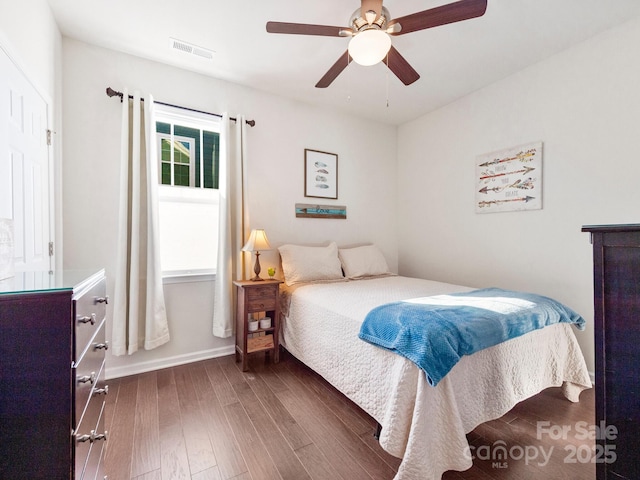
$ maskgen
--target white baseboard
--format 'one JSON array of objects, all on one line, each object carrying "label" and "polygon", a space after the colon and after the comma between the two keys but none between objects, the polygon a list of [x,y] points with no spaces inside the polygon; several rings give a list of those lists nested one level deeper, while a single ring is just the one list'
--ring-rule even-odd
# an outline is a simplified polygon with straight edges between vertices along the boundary
[{"label": "white baseboard", "polygon": [[227,346],[181,355],[150,361],[135,363],[129,365],[110,368],[106,365],[105,375],[106,379],[111,379],[158,370],[175,366],[228,355],[235,353],[235,344]]}]

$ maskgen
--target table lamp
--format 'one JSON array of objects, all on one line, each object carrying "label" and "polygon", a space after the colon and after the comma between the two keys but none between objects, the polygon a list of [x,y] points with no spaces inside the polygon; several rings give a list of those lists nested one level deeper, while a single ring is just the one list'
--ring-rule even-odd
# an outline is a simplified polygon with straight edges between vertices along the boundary
[{"label": "table lamp", "polygon": [[252,229],[250,236],[245,245],[243,246],[242,251],[255,252],[256,259],[254,267],[255,276],[249,280],[253,281],[260,281],[264,280],[260,276],[261,267],[259,261],[260,251],[271,250],[269,242],[264,229]]}]

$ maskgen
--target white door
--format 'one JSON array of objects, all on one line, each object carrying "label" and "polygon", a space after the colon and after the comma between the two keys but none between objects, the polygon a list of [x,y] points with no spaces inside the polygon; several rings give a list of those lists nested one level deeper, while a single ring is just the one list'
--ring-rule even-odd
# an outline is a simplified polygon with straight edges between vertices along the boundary
[{"label": "white door", "polygon": [[2,49],[0,49],[0,219],[11,219],[13,224],[14,271],[35,271],[50,270],[52,266],[49,253],[51,198],[49,188],[50,184],[49,151],[47,143],[47,103]]}]

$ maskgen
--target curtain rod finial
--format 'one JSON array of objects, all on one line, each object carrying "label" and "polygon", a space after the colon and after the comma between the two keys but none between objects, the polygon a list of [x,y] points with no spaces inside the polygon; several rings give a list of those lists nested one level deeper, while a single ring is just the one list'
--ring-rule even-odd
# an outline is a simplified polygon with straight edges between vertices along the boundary
[{"label": "curtain rod finial", "polygon": [[107,87],[106,90],[107,97],[108,96],[110,97],[119,96],[122,103],[123,99],[123,93],[115,91],[111,87]]}]

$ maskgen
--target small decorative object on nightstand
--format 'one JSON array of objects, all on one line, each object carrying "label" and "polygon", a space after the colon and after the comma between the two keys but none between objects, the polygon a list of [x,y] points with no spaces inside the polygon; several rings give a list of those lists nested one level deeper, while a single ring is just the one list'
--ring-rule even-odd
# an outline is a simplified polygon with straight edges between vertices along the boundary
[{"label": "small decorative object on nightstand", "polygon": [[[253,353],[264,352],[272,357],[274,363],[279,362],[279,317],[280,313],[279,302],[279,290],[280,280],[264,280],[260,282],[250,281],[233,281],[237,291],[236,318],[236,361],[242,361],[242,371],[248,371],[248,357]],[[266,322],[261,322],[260,328],[250,332],[249,327],[250,315],[252,320],[267,317],[271,319],[270,326],[266,327]]]}]

